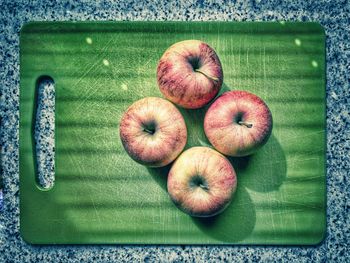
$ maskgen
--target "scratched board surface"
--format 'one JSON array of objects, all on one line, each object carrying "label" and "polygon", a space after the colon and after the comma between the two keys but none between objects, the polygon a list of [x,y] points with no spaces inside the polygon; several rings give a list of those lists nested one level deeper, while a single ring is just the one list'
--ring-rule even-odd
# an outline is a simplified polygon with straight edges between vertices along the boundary
[{"label": "scratched board surface", "polygon": [[[85,244],[90,243],[173,244],[317,244],[323,239],[325,227],[325,38],[323,30],[318,24],[312,23],[150,22],[108,22],[104,23],[32,23],[25,26],[21,31],[20,172],[20,218],[21,234],[26,241],[37,244]],[[224,74],[224,83],[221,91],[241,89],[253,92],[265,100],[272,112],[274,123],[272,136],[262,149],[250,157],[230,159],[238,174],[238,187],[234,200],[225,212],[213,218],[204,219],[192,218],[176,208],[169,199],[166,189],[166,178],[169,167],[153,169],[135,163],[124,151],[119,136],[119,122],[123,113],[134,101],[149,96],[161,96],[156,80],[157,63],[163,53],[172,43],[188,39],[201,39],[215,49],[222,63]],[[36,183],[36,167],[33,133],[34,114],[36,105],[36,82],[42,76],[50,76],[55,82],[56,101],[55,112],[55,184],[50,190],[42,190]],[[189,137],[186,148],[199,145],[210,146],[202,128],[203,118],[207,108],[196,110],[181,110],[187,124]]]}]

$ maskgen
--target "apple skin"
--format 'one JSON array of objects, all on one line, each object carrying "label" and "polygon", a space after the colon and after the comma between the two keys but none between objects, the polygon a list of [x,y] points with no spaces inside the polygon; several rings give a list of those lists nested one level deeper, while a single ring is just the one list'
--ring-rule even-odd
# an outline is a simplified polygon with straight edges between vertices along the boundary
[{"label": "apple skin", "polygon": [[255,95],[246,91],[235,90],[226,92],[216,99],[209,108],[204,119],[204,130],[207,137],[211,144],[220,152],[226,155],[238,157],[250,155],[256,151],[266,143],[270,136],[272,131],[273,122],[271,113],[268,107],[262,99]]},{"label": "apple skin", "polygon": [[184,152],[177,158],[169,172],[167,183],[168,192],[172,200],[179,209],[188,214],[195,217],[208,217],[216,215],[220,213],[229,205],[236,190],[237,184],[237,179],[235,171],[233,167],[226,157],[214,150],[208,147],[192,147]]},{"label": "apple skin", "polygon": [[183,150],[187,141],[187,131],[184,119],[178,109],[170,102],[161,98],[151,97],[147,97],[133,103],[126,111],[122,117],[120,124],[120,137],[123,145],[126,151],[132,159],[141,164],[152,167],[162,167],[172,162]]},{"label": "apple skin", "polygon": [[215,51],[207,44],[198,40],[186,40],[174,44],[165,51],[159,62],[157,70],[157,79],[160,90],[167,99],[184,108],[191,109],[201,108],[214,98],[218,94],[223,82],[223,72],[220,61]]}]

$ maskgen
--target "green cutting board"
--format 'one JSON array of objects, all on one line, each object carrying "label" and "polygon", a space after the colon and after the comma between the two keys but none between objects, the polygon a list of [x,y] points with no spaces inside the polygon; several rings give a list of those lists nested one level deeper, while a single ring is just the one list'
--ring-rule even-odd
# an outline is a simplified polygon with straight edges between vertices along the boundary
[{"label": "green cutting board", "polygon": [[[321,242],[325,234],[325,135],[325,36],[322,27],[315,23],[244,23],[222,22],[141,22],[66,23],[29,23],[21,30],[20,47],[21,84],[20,119],[20,229],[25,241],[36,244],[91,244],[109,243],[146,244],[315,244]],[[198,39],[206,42],[215,49],[222,62],[224,77],[223,91],[241,89],[253,92],[265,100],[271,110],[274,121],[273,133],[267,144],[254,155],[244,158],[230,158],[238,175],[238,187],[234,200],[225,212],[213,218],[204,219],[192,218],[176,208],[169,198],[166,189],[166,180],[169,167],[153,169],[137,164],[124,151],[119,136],[119,122],[124,111],[135,101],[148,96],[161,96],[156,80],[156,67],[161,55],[172,43],[187,39]],[[42,76],[50,76],[55,82],[56,99],[55,114],[55,185],[49,190],[41,189],[36,182],[36,165],[33,126],[36,103],[36,82]],[[207,108],[196,110],[181,110],[187,124],[189,137],[186,148],[209,144],[203,131],[203,118]]]}]

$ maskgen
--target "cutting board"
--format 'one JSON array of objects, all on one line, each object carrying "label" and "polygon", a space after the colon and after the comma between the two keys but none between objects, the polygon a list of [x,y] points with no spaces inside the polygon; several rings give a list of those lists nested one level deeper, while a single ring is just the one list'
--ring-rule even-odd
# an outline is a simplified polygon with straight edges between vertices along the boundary
[{"label": "cutting board", "polygon": [[[318,244],[325,236],[325,145],[325,36],[322,27],[314,23],[163,22],[74,22],[39,22],[25,25],[21,31],[20,44],[20,229],[25,242],[37,244]],[[224,213],[208,219],[192,218],[176,208],[168,197],[165,183],[170,166],[162,168],[148,168],[133,161],[124,151],[119,136],[119,122],[124,111],[135,101],[148,96],[162,97],[156,83],[156,67],[161,55],[172,43],[188,39],[198,39],[206,42],[215,49],[222,62],[224,74],[224,83],[221,91],[241,89],[255,93],[266,101],[272,113],[274,121],[273,133],[267,144],[254,155],[243,158],[230,158],[238,176],[238,187],[234,200]],[[55,183],[51,189],[42,189],[37,182],[33,125],[35,118],[37,81],[42,76],[49,76],[55,81]],[[203,120],[207,107],[197,110],[181,110],[188,128],[187,148],[194,146],[210,146],[203,131]]]}]

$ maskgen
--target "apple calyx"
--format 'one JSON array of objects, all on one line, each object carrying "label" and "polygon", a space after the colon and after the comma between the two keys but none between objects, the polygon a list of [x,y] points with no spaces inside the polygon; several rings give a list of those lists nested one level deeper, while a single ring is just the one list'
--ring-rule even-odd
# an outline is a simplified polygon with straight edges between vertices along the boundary
[{"label": "apple calyx", "polygon": [[246,126],[248,128],[252,128],[253,124],[242,121],[239,121],[238,124]]},{"label": "apple calyx", "polygon": [[195,69],[195,71],[200,73],[207,77],[208,78],[212,80],[217,82],[218,80],[219,82],[219,79],[215,77],[210,75],[199,69]]}]

